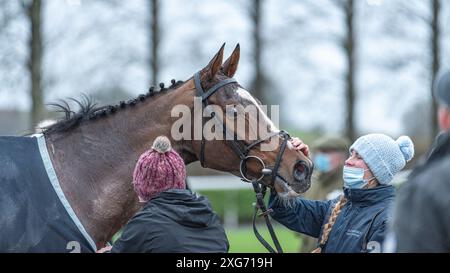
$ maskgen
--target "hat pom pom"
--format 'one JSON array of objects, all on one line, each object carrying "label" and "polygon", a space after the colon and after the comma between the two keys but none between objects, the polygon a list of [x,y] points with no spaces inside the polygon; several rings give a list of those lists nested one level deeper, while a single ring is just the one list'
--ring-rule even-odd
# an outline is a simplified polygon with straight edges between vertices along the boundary
[{"label": "hat pom pom", "polygon": [[170,141],[167,137],[163,136],[158,136],[154,141],[152,147],[152,149],[158,152],[159,153],[165,153],[171,150],[172,149]]},{"label": "hat pom pom", "polygon": [[400,136],[396,141],[406,161],[407,162],[411,160],[413,158],[414,154],[414,145],[410,137],[406,136]]}]

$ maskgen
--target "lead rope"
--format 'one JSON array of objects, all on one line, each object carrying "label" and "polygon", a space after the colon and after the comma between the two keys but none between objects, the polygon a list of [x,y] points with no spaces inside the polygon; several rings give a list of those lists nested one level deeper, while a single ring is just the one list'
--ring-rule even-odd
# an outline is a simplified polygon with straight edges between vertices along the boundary
[{"label": "lead rope", "polygon": [[[269,252],[274,253],[284,253],[270,221],[269,214],[274,210],[270,209],[267,209],[264,202],[264,196],[266,192],[267,188],[265,185],[260,186],[259,182],[263,177],[265,173],[258,179],[253,179],[251,182],[256,195],[256,201],[254,213],[253,218],[253,228],[255,235],[260,242]],[[256,217],[258,213],[258,210],[261,210],[261,214],[258,215],[263,216],[265,220],[268,229],[273,242],[277,250],[276,252],[261,235],[258,231],[256,227]],[[285,131],[281,131],[283,138],[283,142],[280,148],[280,152],[278,153],[274,169],[272,172],[272,180],[274,184],[275,182],[276,175],[281,161],[281,157],[286,147],[289,136]]]},{"label": "lead rope", "polygon": [[[253,228],[255,235],[259,241],[269,252],[274,253],[283,253],[283,251],[274,230],[269,218],[269,215],[272,211],[272,209],[267,209],[264,203],[264,196],[266,192],[266,186],[262,186],[262,190],[260,185],[256,179],[252,183],[254,190],[256,194],[256,201],[253,218]],[[277,250],[275,251],[270,245],[262,236],[258,231],[256,225],[256,218],[257,214],[258,216],[263,216],[264,218],[273,242]],[[261,214],[258,214],[258,210],[261,210]]]}]

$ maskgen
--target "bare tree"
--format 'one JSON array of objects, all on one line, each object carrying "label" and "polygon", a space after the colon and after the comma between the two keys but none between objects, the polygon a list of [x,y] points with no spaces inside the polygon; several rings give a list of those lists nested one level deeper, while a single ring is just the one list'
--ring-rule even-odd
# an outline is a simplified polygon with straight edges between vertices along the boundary
[{"label": "bare tree", "polygon": [[345,27],[345,36],[343,39],[343,44],[342,46],[344,51],[347,64],[347,70],[345,74],[346,111],[346,123],[345,134],[349,140],[353,140],[356,138],[355,125],[354,111],[355,107],[355,74],[356,70],[355,49],[356,41],[354,25],[355,9],[354,0],[346,0],[339,4],[344,13]]},{"label": "bare tree", "polygon": [[[431,4],[432,16],[430,20],[431,40],[430,38],[431,60],[431,68],[432,66],[431,74],[431,94],[434,99],[433,92],[433,84],[435,80],[440,67],[440,58],[441,54],[440,43],[441,37],[440,24],[441,0],[433,0],[429,3]],[[435,99],[432,100],[431,115],[431,133],[434,137],[438,132],[438,124],[436,115],[437,107]]]},{"label": "bare tree", "polygon": [[268,98],[263,89],[265,85],[266,78],[263,72],[262,65],[263,40],[262,37],[262,28],[261,24],[263,0],[252,0],[251,5],[249,8],[249,13],[253,27],[252,31],[253,49],[253,58],[254,74],[253,79],[251,85],[251,91],[253,92],[254,96],[261,100],[267,104],[268,102],[267,100]]},{"label": "bare tree", "polygon": [[[301,38],[303,44],[300,46],[304,47],[304,44],[312,41],[315,43],[331,43],[337,46],[343,53],[346,64],[343,72],[342,83],[345,98],[344,123],[343,133],[349,139],[353,140],[357,137],[355,122],[355,110],[357,98],[356,74],[358,61],[356,57],[358,39],[356,29],[357,7],[358,1],[350,0],[329,0],[324,3],[317,1],[310,0],[298,3],[307,10],[304,14],[304,18],[297,18],[292,22],[303,28],[296,36]],[[336,24],[335,18],[339,18],[343,23],[343,30],[331,25],[330,28],[316,28],[314,22],[319,21],[323,21],[328,24]]]},{"label": "bare tree", "polygon": [[149,0],[150,14],[151,16],[150,20],[151,20],[149,31],[150,29],[149,41],[149,45],[151,49],[150,64],[152,79],[151,78],[152,85],[156,86],[158,82],[159,65],[159,52],[160,32],[160,28],[159,15],[160,5],[159,0]]},{"label": "bare tree", "polygon": [[[433,84],[440,68],[441,49],[440,45],[442,38],[441,20],[442,0],[432,0],[428,2],[418,1],[411,5],[411,1],[400,2],[400,12],[412,19],[418,19],[425,24],[429,31],[429,40],[427,41],[428,55],[426,55],[428,67],[430,68],[429,81],[430,94],[431,102],[429,119],[430,135],[432,140],[438,132],[438,124],[436,115],[437,107],[433,93]],[[429,16],[424,12],[429,10]]]},{"label": "bare tree", "polygon": [[31,115],[30,122],[31,122],[30,127],[33,128],[38,122],[44,118],[44,92],[42,82],[43,75],[42,74],[42,69],[44,49],[43,44],[42,19],[42,0],[33,0],[31,1],[22,1],[23,10],[29,23],[30,31],[28,43],[28,47],[29,55],[27,63],[27,67],[30,78],[30,94],[32,103],[30,115]]}]

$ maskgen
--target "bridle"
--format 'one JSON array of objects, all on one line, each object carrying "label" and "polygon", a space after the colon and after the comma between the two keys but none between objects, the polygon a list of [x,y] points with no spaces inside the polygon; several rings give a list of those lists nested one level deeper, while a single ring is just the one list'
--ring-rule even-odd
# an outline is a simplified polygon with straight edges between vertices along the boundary
[{"label": "bridle", "polygon": [[[263,138],[248,144],[235,140],[234,133],[231,133],[224,123],[217,118],[214,112],[211,113],[212,118],[216,119],[215,121],[222,124],[223,130],[230,145],[235,154],[240,158],[240,173],[243,181],[252,183],[257,199],[253,220],[253,228],[256,236],[261,243],[272,253],[276,252],[281,253],[283,252],[269,219],[269,214],[272,209],[267,209],[264,203],[264,197],[267,186],[259,182],[266,176],[270,174],[271,178],[270,186],[274,186],[276,178],[279,177],[287,185],[287,181],[279,173],[279,169],[285,149],[290,138],[289,134],[284,131],[280,131],[274,132]],[[267,167],[261,158],[253,155],[248,155],[251,149],[275,136],[280,136],[283,140],[276,158],[275,164],[272,169]],[[201,85],[200,72],[194,73],[194,81],[197,94],[202,100],[202,104],[205,109],[209,105],[208,98],[221,88],[229,84],[238,82],[233,78],[229,78],[221,81],[205,91],[203,89]],[[268,228],[273,241],[277,249],[277,252],[269,245],[259,233],[256,228],[256,216],[259,209],[263,212],[258,216],[264,216]],[[246,164],[249,159],[254,159],[258,161],[262,167],[261,170],[261,176],[258,178],[249,178],[246,173]],[[203,133],[204,120],[202,117],[202,136],[199,159],[202,167],[205,167],[205,152],[206,140]]]},{"label": "bridle", "polygon": [[[281,178],[287,185],[287,182],[278,172],[287,143],[290,138],[289,134],[285,131],[280,131],[274,132],[261,139],[255,141],[250,144],[246,144],[235,140],[234,133],[231,133],[229,129],[215,116],[213,111],[212,117],[222,124],[223,130],[228,139],[233,139],[228,141],[236,155],[240,158],[240,173],[244,181],[251,182],[255,180],[260,181],[267,175],[271,175],[271,181],[270,185],[273,186],[277,177]],[[280,136],[283,140],[276,158],[275,164],[273,168],[267,168],[262,159],[256,156],[250,156],[248,155],[251,149],[275,136]],[[212,87],[205,91],[203,89],[201,85],[200,72],[197,72],[194,76],[194,80],[197,94],[202,100],[203,107],[207,107],[209,105],[208,98],[220,89],[220,88],[232,83],[238,83],[235,79],[231,78],[223,80],[216,84]],[[246,162],[250,159],[254,159],[258,160],[262,167],[261,175],[259,178],[255,179],[247,177],[246,172]],[[202,167],[205,167],[205,152],[206,140],[204,137],[202,128],[202,136],[199,160]],[[202,127],[204,126],[203,122]]]}]

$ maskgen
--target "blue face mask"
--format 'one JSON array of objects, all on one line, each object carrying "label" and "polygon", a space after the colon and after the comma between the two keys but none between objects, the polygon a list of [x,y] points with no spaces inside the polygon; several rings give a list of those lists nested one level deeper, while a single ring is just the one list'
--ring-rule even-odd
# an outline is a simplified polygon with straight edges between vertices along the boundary
[{"label": "blue face mask", "polygon": [[317,169],[319,171],[325,173],[330,171],[331,169],[331,160],[329,156],[322,153],[318,153],[314,158],[314,165]]},{"label": "blue face mask", "polygon": [[351,167],[344,166],[343,171],[343,173],[344,187],[352,189],[360,189],[367,185],[371,180],[375,179],[375,177],[372,178],[368,180],[363,179],[364,175],[365,172],[369,170],[370,169],[366,169]]}]

